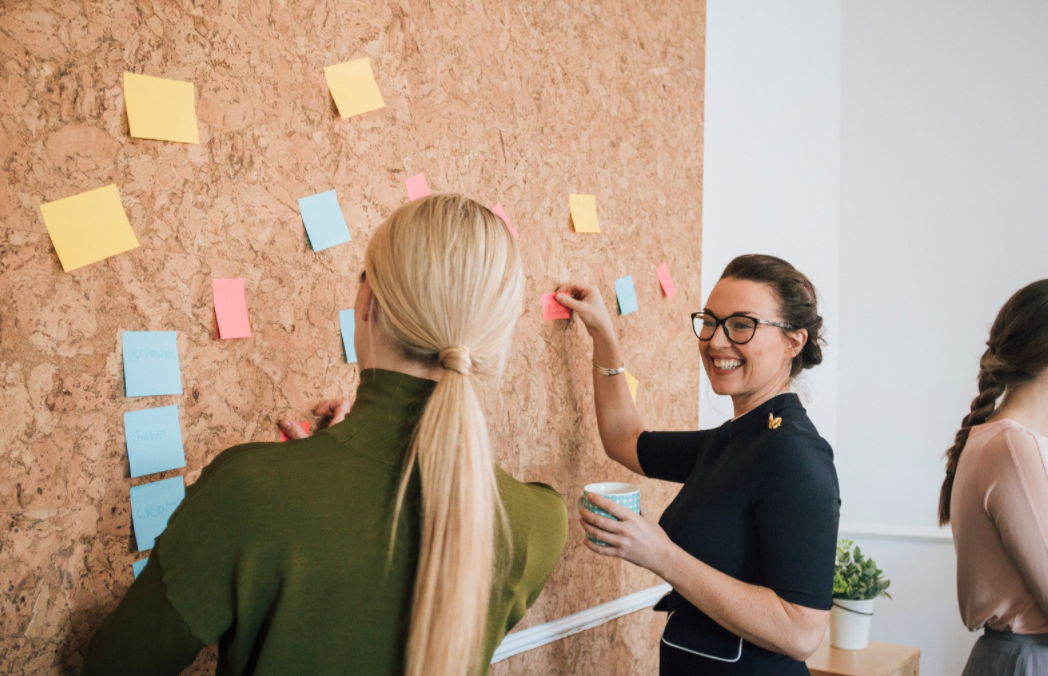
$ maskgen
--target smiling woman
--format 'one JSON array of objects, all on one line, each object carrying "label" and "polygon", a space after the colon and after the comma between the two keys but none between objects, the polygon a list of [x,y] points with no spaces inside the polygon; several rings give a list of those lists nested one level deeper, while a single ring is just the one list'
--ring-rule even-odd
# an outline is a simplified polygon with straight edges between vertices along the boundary
[{"label": "smiling woman", "polygon": [[821,362],[822,323],[812,282],[787,262],[770,256],[752,255],[735,258],[711,293],[704,310],[691,315],[703,363],[715,393],[732,396],[736,418],[713,430],[646,433],[623,378],[604,375],[622,364],[619,346],[598,290],[575,282],[561,287],[557,299],[577,313],[594,340],[594,387],[598,425],[607,456],[647,477],[685,484],[657,523],[592,494],[587,498],[614,518],[579,510],[584,532],[608,545],[582,544],[599,555],[619,557],[655,572],[675,588],[655,608],[670,612],[660,645],[660,674],[755,675],[808,675],[804,660],[814,652],[825,633],[832,601],[832,580],[840,502],[832,449],[816,430],[790,385],[796,374]]}]

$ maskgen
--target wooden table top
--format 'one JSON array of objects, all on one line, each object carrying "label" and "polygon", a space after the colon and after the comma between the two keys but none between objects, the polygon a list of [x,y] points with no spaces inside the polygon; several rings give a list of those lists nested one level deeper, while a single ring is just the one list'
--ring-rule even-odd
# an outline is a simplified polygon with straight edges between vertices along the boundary
[{"label": "wooden table top", "polygon": [[888,676],[896,674],[903,674],[907,676],[918,673],[920,649],[911,647],[870,641],[868,649],[855,651],[831,648],[827,637],[816,652],[806,662],[813,676]]}]

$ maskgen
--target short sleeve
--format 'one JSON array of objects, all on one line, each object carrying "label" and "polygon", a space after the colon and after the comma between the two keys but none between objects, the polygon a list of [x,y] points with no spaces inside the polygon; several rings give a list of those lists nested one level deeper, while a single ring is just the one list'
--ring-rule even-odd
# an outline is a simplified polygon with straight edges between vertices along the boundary
[{"label": "short sleeve", "polygon": [[832,605],[832,591],[840,508],[839,487],[830,446],[818,435],[801,432],[769,441],[762,450],[756,470],[754,490],[755,510],[765,584],[786,602],[827,611]]},{"label": "short sleeve", "polygon": [[702,430],[704,431],[643,432],[639,437],[637,443],[637,458],[645,477],[680,483],[684,483],[694,468],[708,440],[718,430]]}]

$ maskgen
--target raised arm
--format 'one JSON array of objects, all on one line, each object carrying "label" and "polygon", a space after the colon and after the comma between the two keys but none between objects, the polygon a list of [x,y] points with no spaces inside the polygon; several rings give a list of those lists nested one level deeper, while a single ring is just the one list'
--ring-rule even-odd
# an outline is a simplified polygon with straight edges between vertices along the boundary
[{"label": "raised arm", "polygon": [[[638,460],[637,441],[643,430],[643,424],[632,398],[624,374],[608,376],[593,370],[595,405],[598,427],[603,447],[608,457],[638,474],[644,474]],[[593,341],[593,363],[603,367],[616,369],[624,364],[608,311],[598,289],[592,286],[570,282],[557,289],[557,300],[575,313],[585,326]]]}]

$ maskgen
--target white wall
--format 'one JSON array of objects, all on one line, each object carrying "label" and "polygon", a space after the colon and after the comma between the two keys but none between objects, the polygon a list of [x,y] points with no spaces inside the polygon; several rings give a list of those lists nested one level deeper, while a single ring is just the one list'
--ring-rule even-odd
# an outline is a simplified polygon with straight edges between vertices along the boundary
[{"label": "white wall", "polygon": [[[711,0],[708,5],[703,258],[703,293],[707,295],[726,262],[739,253],[759,251],[781,255],[810,276],[822,294],[830,341],[826,364],[813,371],[807,386],[811,416],[835,448],[843,498],[842,535],[853,536],[892,577],[895,601],[879,601],[873,639],[922,647],[922,673],[937,676],[960,673],[974,638],[959,621],[955,592],[955,558],[950,540],[935,527],[935,508],[942,471],[941,457],[975,393],[976,362],[995,312],[1011,293],[1028,282],[1048,276],[1048,14],[1045,0],[804,0],[799,2]],[[702,384],[700,424],[714,426],[731,414],[730,402],[717,401]]]},{"label": "white wall", "polygon": [[[707,38],[704,153],[702,291],[704,301],[728,262],[739,254],[760,253],[781,256],[807,275],[820,293],[820,312],[829,328],[823,364],[807,373],[797,385],[815,424],[832,445],[836,438],[839,214],[840,208],[840,6],[836,0],[800,0],[789,2],[737,0],[712,0],[707,7]],[[713,394],[703,374],[700,401],[700,426],[713,428],[733,416],[730,399]]]}]

